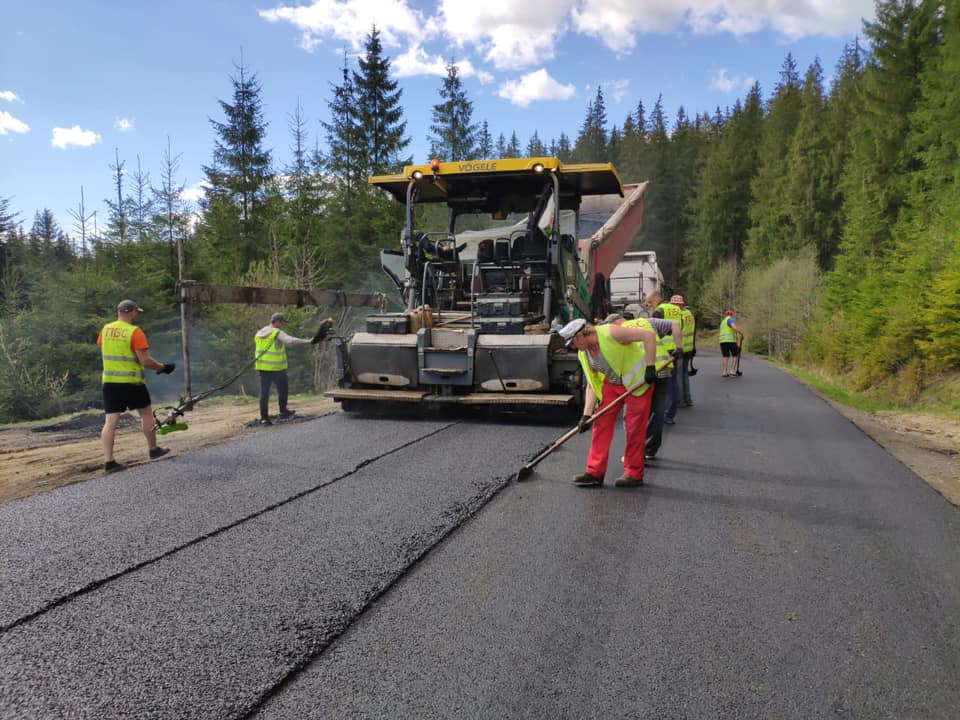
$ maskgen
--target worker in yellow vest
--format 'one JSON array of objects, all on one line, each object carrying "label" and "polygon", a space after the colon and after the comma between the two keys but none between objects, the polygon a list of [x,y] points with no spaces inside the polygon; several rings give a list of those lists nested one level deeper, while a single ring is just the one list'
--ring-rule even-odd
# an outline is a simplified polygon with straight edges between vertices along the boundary
[{"label": "worker in yellow vest", "polygon": [[[623,475],[613,483],[620,488],[642,485],[644,475],[644,444],[650,409],[651,386],[656,380],[655,359],[656,355],[655,332],[645,328],[610,325],[592,326],[582,319],[574,319],[558,332],[567,347],[576,350],[587,382],[583,415],[579,424],[583,432],[589,427],[589,417],[629,391],[630,395],[625,399],[627,440]],[[616,413],[607,413],[592,422],[592,439],[585,472],[573,479],[578,486],[599,486],[603,484],[616,423]]]},{"label": "worker in yellow vest", "polygon": [[[676,376],[679,369],[683,365],[682,348],[682,335],[675,338],[671,337],[666,340],[670,353],[676,357],[675,367],[671,372],[671,382],[667,383],[664,417],[664,423],[668,425],[674,424],[677,407],[677,395]],[[645,302],[650,310],[661,310],[664,319],[680,323],[682,332],[682,321],[681,308],[673,303],[664,302],[662,296],[658,290],[653,290],[645,295]]]},{"label": "worker in yellow vest", "polygon": [[690,377],[689,373],[692,361],[696,353],[695,340],[696,323],[694,315],[686,306],[683,296],[675,295],[671,298],[671,302],[681,308],[683,362],[678,370],[676,378],[677,382],[677,403],[679,407],[692,407],[693,403],[690,388]]},{"label": "worker in yellow vest", "polygon": [[111,473],[122,469],[122,465],[114,460],[115,437],[121,414],[129,410],[136,410],[140,416],[142,432],[147,442],[149,459],[156,459],[168,453],[169,449],[158,447],[157,443],[151,398],[145,383],[144,369],[152,369],[158,373],[169,374],[176,368],[174,363],[165,364],[158,361],[151,356],[146,335],[135,323],[143,309],[133,300],[123,300],[117,306],[117,321],[108,323],[102,327],[97,339],[101,349],[103,367],[102,378],[102,390],[105,418],[104,426],[101,432],[101,440],[104,457],[104,472]]},{"label": "worker in yellow vest", "polygon": [[286,345],[308,344],[317,341],[290,336],[280,328],[286,322],[283,313],[277,312],[272,315],[270,323],[259,330],[255,336],[255,368],[258,372],[260,380],[259,408],[261,425],[271,425],[268,409],[269,396],[271,385],[276,384],[279,404],[279,417],[285,420],[296,413],[288,408],[289,385],[287,372],[288,366]]},{"label": "worker in yellow vest", "polygon": [[[739,355],[745,335],[738,326],[732,309],[726,309],[720,327],[719,339],[722,357],[722,377],[736,377],[740,376],[739,367]],[[728,362],[731,366],[728,373]]]}]

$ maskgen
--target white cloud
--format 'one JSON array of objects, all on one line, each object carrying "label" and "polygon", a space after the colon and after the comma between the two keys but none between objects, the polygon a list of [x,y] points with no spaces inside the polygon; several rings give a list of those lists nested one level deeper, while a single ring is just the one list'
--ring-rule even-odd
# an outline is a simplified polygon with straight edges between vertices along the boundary
[{"label": "white cloud", "polygon": [[500,69],[517,69],[537,64],[554,56],[554,47],[565,32],[568,13],[574,0],[527,0],[510,4],[504,0],[488,0],[484,2],[465,2],[461,0],[439,0],[440,24],[444,32],[460,47],[468,45],[475,47],[484,55],[484,59]]},{"label": "white cloud", "polygon": [[126,132],[134,128],[134,121],[125,117],[115,119],[113,127],[123,132]]},{"label": "white cloud", "polygon": [[634,49],[638,34],[671,32],[687,29],[699,34],[729,33],[738,36],[769,29],[790,40],[812,35],[838,35],[858,32],[861,28],[861,19],[874,17],[874,0],[712,0],[582,0],[578,0],[572,11],[573,26],[576,31],[595,37],[614,52],[624,53]]},{"label": "white cloud", "polygon": [[9,102],[13,102],[18,100],[18,96],[14,92],[7,90],[3,91],[0,91],[0,99]]},{"label": "white cloud", "polygon": [[211,187],[210,183],[204,179],[195,183],[188,188],[185,188],[180,194],[180,199],[189,202],[197,202],[205,197],[207,189]]},{"label": "white cloud", "polygon": [[604,81],[601,84],[605,91],[605,97],[612,99],[615,104],[620,104],[624,98],[629,94],[629,80],[621,79],[622,80]]},{"label": "white cloud", "polygon": [[754,77],[738,75],[733,77],[727,77],[727,69],[719,69],[712,74],[710,81],[710,87],[725,93],[733,93],[750,88],[755,82]]},{"label": "white cloud", "polygon": [[83,130],[77,125],[70,128],[65,128],[55,127],[52,132],[51,145],[58,148],[65,149],[71,146],[84,147],[88,147],[102,141],[101,135],[91,130]]},{"label": "white cloud", "polygon": [[[430,55],[418,44],[414,44],[406,51],[392,60],[391,67],[395,70],[398,77],[408,77],[422,75],[431,75],[446,78],[448,61],[439,55]],[[490,73],[476,68],[470,60],[464,59],[451,63],[457,66],[460,78],[477,77],[481,83],[487,84],[493,81],[493,77]]]},{"label": "white cloud", "polygon": [[407,0],[314,0],[311,4],[299,6],[279,6],[273,9],[257,11],[260,17],[269,22],[288,22],[302,31],[301,45],[306,51],[311,51],[328,38],[349,42],[355,51],[361,48],[374,24],[379,31],[381,42],[384,46],[401,46],[403,38],[424,38],[435,34],[436,28],[434,22],[409,5]]},{"label": "white cloud", "polygon": [[30,129],[27,124],[5,111],[0,111],[0,135],[5,135],[11,132],[21,134],[27,133]]},{"label": "white cloud", "polygon": [[498,96],[505,99],[518,106],[526,107],[532,102],[539,100],[567,100],[575,94],[575,87],[571,85],[563,85],[550,77],[545,68],[523,75],[519,80],[504,82],[497,91]]}]

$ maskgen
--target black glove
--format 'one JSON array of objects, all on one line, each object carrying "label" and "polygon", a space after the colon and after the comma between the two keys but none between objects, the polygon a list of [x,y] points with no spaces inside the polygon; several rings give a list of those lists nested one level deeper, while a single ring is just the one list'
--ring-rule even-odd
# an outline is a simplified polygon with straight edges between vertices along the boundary
[{"label": "black glove", "polygon": [[583,414],[577,424],[578,432],[583,433],[590,429],[590,425],[589,421],[591,416]]},{"label": "black glove", "polygon": [[329,318],[321,324],[314,336],[311,340],[311,344],[316,344],[323,340],[333,325],[333,318]]},{"label": "black glove", "polygon": [[656,382],[657,378],[657,371],[654,365],[649,365],[645,367],[644,378],[644,382],[648,384],[652,384]]},{"label": "black glove", "polygon": [[683,352],[681,348],[676,348],[670,351],[670,355],[676,360],[681,360],[683,357]]},{"label": "black glove", "polygon": [[161,369],[157,370],[157,374],[169,374],[173,372],[176,367],[176,363],[164,363]]}]

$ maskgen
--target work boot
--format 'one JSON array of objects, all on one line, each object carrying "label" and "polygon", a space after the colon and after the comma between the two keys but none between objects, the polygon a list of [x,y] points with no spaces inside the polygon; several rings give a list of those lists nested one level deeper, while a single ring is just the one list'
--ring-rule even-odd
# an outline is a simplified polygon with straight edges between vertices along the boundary
[{"label": "work boot", "polygon": [[105,473],[109,474],[123,469],[123,465],[119,463],[114,460],[110,460],[105,462],[103,468]]},{"label": "work boot", "polygon": [[577,476],[573,479],[573,483],[578,486],[585,487],[601,486],[605,480],[601,477],[598,477],[593,475],[588,472],[582,474]]},{"label": "work boot", "polygon": [[614,482],[615,487],[635,487],[643,484],[643,478],[636,478],[625,472],[622,476],[618,477]]},{"label": "work boot", "polygon": [[271,420],[268,418],[261,418],[259,422],[260,425],[265,426],[269,426],[273,424]]},{"label": "work boot", "polygon": [[650,462],[655,461],[656,457],[655,453],[646,453],[645,452],[644,457],[645,462],[649,463]]},{"label": "work boot", "polygon": [[156,448],[149,450],[149,455],[150,459],[157,459],[165,455],[171,451],[167,448],[156,447]]},{"label": "work boot", "polygon": [[294,410],[282,410],[279,414],[279,419],[288,419],[292,417],[296,414]]}]

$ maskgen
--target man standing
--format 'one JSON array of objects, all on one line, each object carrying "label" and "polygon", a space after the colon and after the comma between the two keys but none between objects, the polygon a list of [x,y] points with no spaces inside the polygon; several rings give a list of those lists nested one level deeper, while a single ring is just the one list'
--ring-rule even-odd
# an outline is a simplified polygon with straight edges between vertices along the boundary
[{"label": "man standing", "polygon": [[696,324],[694,315],[686,306],[683,296],[676,295],[671,298],[671,302],[681,307],[682,331],[682,349],[683,353],[682,374],[678,374],[677,399],[680,407],[689,407],[693,405],[690,387],[689,373],[692,361],[696,354],[695,338]]},{"label": "man standing", "polygon": [[[624,474],[613,483],[620,488],[642,485],[644,472],[644,443],[650,410],[651,386],[655,381],[655,334],[648,329],[613,325],[590,326],[584,319],[575,319],[558,331],[567,347],[577,350],[581,366],[587,379],[584,410],[579,425],[585,432],[589,417],[629,391],[626,401],[626,451],[624,459]],[[599,486],[603,484],[608,462],[609,450],[615,430],[617,412],[600,416],[592,425],[592,439],[585,472],[574,478],[574,483],[581,486]]]},{"label": "man standing", "polygon": [[[719,338],[722,357],[722,377],[737,377],[740,348],[745,337],[744,333],[737,326],[733,310],[729,309],[724,312],[724,316],[721,322]],[[728,361],[730,365],[730,372],[728,372]],[[737,358],[731,362],[730,358]]]},{"label": "man standing", "polygon": [[663,429],[665,418],[666,400],[669,386],[674,382],[672,372],[677,360],[670,362],[671,356],[676,357],[677,351],[674,338],[681,336],[681,325],[678,320],[664,320],[662,309],[653,310],[653,316],[648,320],[642,318],[625,321],[625,326],[649,326],[656,334],[656,357],[657,381],[653,389],[649,416],[645,439],[645,463],[654,459],[662,444]]},{"label": "man standing", "polygon": [[279,404],[279,417],[285,419],[295,415],[287,406],[289,388],[287,371],[288,367],[286,345],[307,344],[314,341],[291,336],[280,329],[285,320],[284,314],[277,312],[272,315],[270,324],[263,327],[255,335],[256,356],[255,369],[259,372],[260,382],[259,409],[261,425],[272,425],[268,412],[269,391],[272,384],[276,384]]},{"label": "man standing", "polygon": [[102,388],[105,416],[105,422],[101,434],[105,472],[110,473],[123,468],[113,457],[116,430],[122,413],[128,410],[136,410],[140,415],[142,432],[147,441],[149,458],[157,459],[170,451],[157,446],[155,425],[149,392],[145,384],[144,369],[149,368],[168,375],[176,368],[174,363],[162,364],[150,355],[146,335],[135,323],[143,309],[133,300],[122,300],[117,307],[117,320],[103,326],[96,341],[101,347],[103,368],[102,379]]}]

